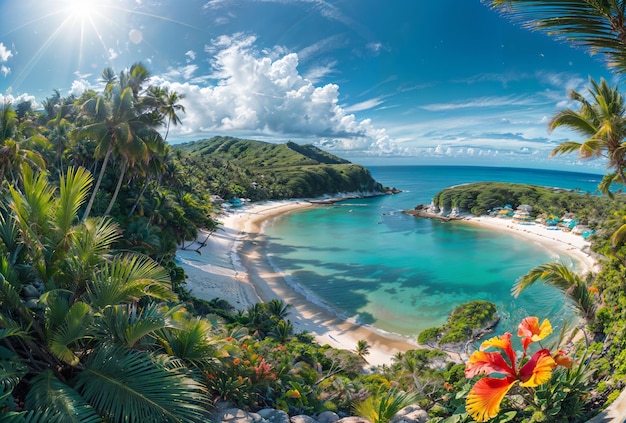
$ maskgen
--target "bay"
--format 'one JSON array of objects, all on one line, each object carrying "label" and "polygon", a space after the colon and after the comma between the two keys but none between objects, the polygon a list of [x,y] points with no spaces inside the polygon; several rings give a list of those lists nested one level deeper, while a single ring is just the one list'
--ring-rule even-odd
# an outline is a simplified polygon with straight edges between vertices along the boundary
[{"label": "bay", "polygon": [[369,168],[374,178],[385,185],[402,189],[402,194],[344,201],[329,206],[313,208],[286,214],[267,223],[264,230],[269,241],[267,254],[271,264],[278,270],[286,274],[288,282],[308,298],[340,316],[382,331],[413,337],[426,328],[442,325],[454,307],[475,299],[487,300],[495,303],[502,318],[496,332],[514,331],[520,320],[529,315],[550,319],[557,330],[566,322],[575,322],[575,315],[562,294],[554,288],[537,285],[513,299],[510,288],[517,278],[539,264],[559,260],[572,268],[576,265],[571,259],[548,250],[539,243],[529,242],[509,234],[487,230],[459,222],[443,222],[404,215],[401,211],[430,201],[437,192],[446,187],[478,181],[497,181],[523,183],[577,190],[594,193],[602,176],[593,174],[530,169],[452,166],[387,166]]}]

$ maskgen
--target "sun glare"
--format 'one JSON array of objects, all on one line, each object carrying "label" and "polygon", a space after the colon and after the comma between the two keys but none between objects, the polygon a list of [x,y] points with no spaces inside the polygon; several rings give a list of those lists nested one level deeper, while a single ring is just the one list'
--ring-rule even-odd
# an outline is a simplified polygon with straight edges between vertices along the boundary
[{"label": "sun glare", "polygon": [[91,19],[95,15],[99,13],[99,2],[96,0],[66,0],[65,2],[68,15],[79,20]]}]

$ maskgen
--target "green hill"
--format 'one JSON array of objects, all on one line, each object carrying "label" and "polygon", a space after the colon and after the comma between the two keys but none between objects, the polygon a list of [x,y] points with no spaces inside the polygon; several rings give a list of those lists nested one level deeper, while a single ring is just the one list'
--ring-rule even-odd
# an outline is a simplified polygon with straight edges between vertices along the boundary
[{"label": "green hill", "polygon": [[273,199],[316,197],[341,193],[355,192],[364,194],[383,193],[386,189],[374,179],[366,168],[330,154],[311,145],[299,145],[295,143],[278,144],[227,137],[215,137],[213,138],[176,145],[174,149],[180,152],[179,158],[191,180],[224,198],[245,197],[254,201]]}]

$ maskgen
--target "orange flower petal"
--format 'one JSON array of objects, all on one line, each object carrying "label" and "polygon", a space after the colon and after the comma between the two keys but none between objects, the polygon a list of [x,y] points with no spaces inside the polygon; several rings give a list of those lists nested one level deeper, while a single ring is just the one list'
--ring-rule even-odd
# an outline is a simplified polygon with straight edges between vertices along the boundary
[{"label": "orange flower petal", "polygon": [[552,327],[550,322],[546,319],[539,326],[539,319],[533,316],[524,318],[518,327],[518,336],[522,337],[522,343],[525,352],[530,343],[538,341],[548,336],[552,333]]},{"label": "orange flower petal", "polygon": [[484,350],[490,347],[501,349],[505,352],[509,360],[509,363],[512,373],[515,374],[516,354],[513,349],[510,339],[512,335],[508,332],[503,335],[491,338],[485,341],[481,345],[480,350]]},{"label": "orange flower petal", "polygon": [[473,419],[479,422],[484,422],[496,416],[500,410],[500,404],[502,400],[517,380],[513,377],[508,377],[504,378],[484,378],[478,381],[470,391],[466,400],[466,411],[471,415]]},{"label": "orange flower petal", "polygon": [[573,362],[571,358],[566,356],[564,351],[560,350],[555,354],[554,358],[557,365],[570,369],[573,363]]},{"label": "orange flower petal", "polygon": [[469,361],[466,364],[465,375],[467,378],[471,378],[479,374],[484,374],[488,375],[495,372],[504,374],[510,376],[515,376],[515,370],[509,366],[499,352],[495,352],[475,351],[470,357]]},{"label": "orange flower petal", "polygon": [[520,377],[521,381],[520,386],[531,387],[535,387],[547,382],[551,377],[552,371],[556,366],[557,364],[550,354],[550,351],[546,349],[539,350],[531,358],[520,370]]}]

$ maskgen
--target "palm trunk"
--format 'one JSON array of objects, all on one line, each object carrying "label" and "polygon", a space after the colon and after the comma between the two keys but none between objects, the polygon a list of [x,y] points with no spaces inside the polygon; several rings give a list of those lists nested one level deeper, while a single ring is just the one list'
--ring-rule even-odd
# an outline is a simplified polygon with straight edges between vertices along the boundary
[{"label": "palm trunk", "polygon": [[115,190],[107,208],[105,212],[104,211],[104,216],[108,216],[115,202],[124,179],[125,173],[128,167],[128,165],[124,162],[122,162],[121,171]]},{"label": "palm trunk", "polygon": [[88,203],[85,211],[83,215],[82,221],[85,221],[89,216],[96,195],[99,189],[107,164],[112,152],[113,148],[112,144],[110,144],[105,155],[101,169],[95,186],[94,187],[92,194]]},{"label": "palm trunk", "polygon": [[149,184],[150,180],[149,176],[147,176],[143,187],[141,191],[129,212],[127,217],[131,217],[135,211]]}]

